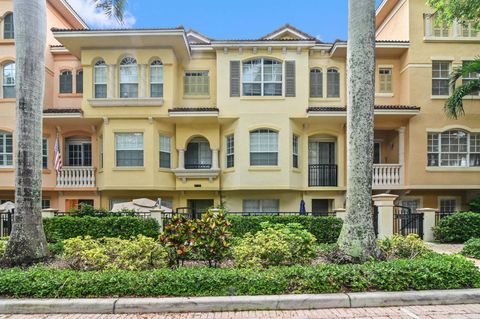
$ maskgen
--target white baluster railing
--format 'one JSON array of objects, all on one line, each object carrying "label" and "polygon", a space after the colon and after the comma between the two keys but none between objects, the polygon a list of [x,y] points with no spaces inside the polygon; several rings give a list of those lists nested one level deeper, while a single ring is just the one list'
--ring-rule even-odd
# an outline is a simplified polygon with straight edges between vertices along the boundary
[{"label": "white baluster railing", "polygon": [[73,166],[68,167],[64,166],[57,174],[57,187],[73,187],[71,188],[95,187],[95,167]]},{"label": "white baluster railing", "polygon": [[402,164],[373,164],[373,186],[393,186],[402,184]]}]

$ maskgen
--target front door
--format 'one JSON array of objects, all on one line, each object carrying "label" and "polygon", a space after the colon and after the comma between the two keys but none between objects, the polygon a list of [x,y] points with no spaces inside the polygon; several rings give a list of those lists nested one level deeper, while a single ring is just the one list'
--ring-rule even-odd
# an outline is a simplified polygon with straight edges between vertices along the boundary
[{"label": "front door", "polygon": [[190,199],[186,201],[189,208],[192,213],[192,217],[195,218],[200,218],[202,214],[208,210],[210,208],[214,206],[214,202],[213,199]]}]

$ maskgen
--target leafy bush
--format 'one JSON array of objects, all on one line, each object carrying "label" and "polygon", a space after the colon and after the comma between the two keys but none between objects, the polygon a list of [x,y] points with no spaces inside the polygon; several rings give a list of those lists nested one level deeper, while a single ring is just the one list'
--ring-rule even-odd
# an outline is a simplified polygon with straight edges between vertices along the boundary
[{"label": "leafy bush", "polygon": [[81,217],[89,216],[92,217],[110,217],[131,216],[135,216],[136,212],[133,210],[129,210],[125,209],[120,212],[111,212],[103,208],[96,208],[93,206],[86,204],[80,204],[77,208],[73,208],[68,211],[68,216]]},{"label": "leafy bush", "polygon": [[464,212],[462,213],[458,213],[442,218],[434,229],[434,233],[436,238],[442,242],[458,242],[462,243],[472,238],[480,237],[480,214],[473,212]]},{"label": "leafy bush", "polygon": [[8,240],[8,238],[6,237],[0,237],[0,258],[5,252]]},{"label": "leafy bush", "polygon": [[473,200],[469,203],[470,209],[472,211],[478,213],[480,213],[480,197],[477,197],[477,198]]},{"label": "leafy bush", "polygon": [[82,270],[125,269],[128,270],[141,270],[165,267],[167,264],[167,252],[161,245],[152,238],[139,235],[128,240],[117,238],[107,238],[93,239],[89,236],[72,238],[64,241],[64,247],[63,258],[73,269]]},{"label": "leafy bush", "polygon": [[384,239],[378,240],[378,245],[381,251],[383,256],[387,259],[402,258],[411,259],[415,258],[420,255],[424,254],[431,251],[431,250],[423,241],[417,234],[410,234],[405,237],[400,235],[394,235],[393,237]]},{"label": "leafy bush", "polygon": [[272,224],[282,224],[297,223],[302,225],[305,229],[316,237],[318,243],[333,243],[337,241],[342,225],[342,221],[340,218],[332,217],[319,217],[295,215],[273,216],[249,216],[227,215],[227,219],[232,223],[231,232],[234,237],[242,237],[247,233],[255,234],[257,231],[261,230],[261,222],[268,222]]},{"label": "leafy bush", "polygon": [[412,260],[393,260],[381,262],[371,262],[359,265],[345,265],[325,264],[310,266],[273,267],[259,271],[255,269],[198,268],[160,269],[144,271],[111,270],[97,271],[81,271],[36,267],[25,270],[20,268],[0,269],[0,296],[6,297],[25,298],[29,297],[42,298],[118,297],[202,296],[300,294],[333,293],[337,292],[388,291],[475,288],[480,288],[480,273],[473,263],[458,255],[451,256],[435,254],[428,254]]},{"label": "leafy bush", "polygon": [[160,236],[160,240],[165,246],[169,248],[170,264],[173,265],[179,266],[180,262],[186,259],[188,254],[192,249],[195,241],[194,234],[196,230],[196,223],[182,215],[174,215],[170,221],[164,225],[164,231]]},{"label": "leafy bush", "polygon": [[316,254],[315,244],[316,240],[314,236],[297,223],[291,223],[286,225],[280,224],[271,224],[266,222],[261,224],[263,229],[254,235],[247,233],[237,246],[233,247],[233,255],[237,266],[242,267],[265,267],[281,265],[306,264],[310,262],[315,258]]},{"label": "leafy bush", "polygon": [[157,238],[159,234],[159,225],[156,219],[146,218],[148,219],[127,216],[123,217],[96,217],[86,216],[81,218],[77,217],[64,216],[62,217],[47,218],[43,220],[46,237],[48,242],[53,243],[59,242],[63,240],[80,236],[91,236],[92,238],[111,237],[117,237],[127,239],[133,236],[142,235],[153,238]]},{"label": "leafy bush", "polygon": [[464,247],[461,253],[466,256],[471,257],[478,259],[480,259],[480,238],[472,238],[466,242]]},{"label": "leafy bush", "polygon": [[48,249],[50,253],[54,256],[58,256],[62,255],[64,246],[62,241],[60,242],[52,243],[48,243]]}]

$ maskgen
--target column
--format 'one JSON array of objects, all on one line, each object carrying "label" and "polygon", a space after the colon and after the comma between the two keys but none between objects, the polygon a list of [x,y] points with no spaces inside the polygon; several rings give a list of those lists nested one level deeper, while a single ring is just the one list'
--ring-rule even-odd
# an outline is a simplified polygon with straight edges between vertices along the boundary
[{"label": "column", "polygon": [[399,127],[401,128],[397,129],[398,133],[399,143],[399,164],[401,165],[399,175],[400,181],[400,185],[404,185],[404,180],[405,164],[405,127]]},{"label": "column", "polygon": [[108,65],[107,84],[107,98],[114,98],[115,96],[115,66],[114,64],[110,64]]},{"label": "column", "polygon": [[163,215],[164,211],[165,210],[156,208],[154,209],[150,209],[150,217],[158,221],[160,230],[160,233],[163,232]]},{"label": "column", "polygon": [[433,227],[435,227],[436,221],[436,212],[437,210],[433,208],[421,208],[416,210],[418,213],[422,213],[424,214],[423,221],[423,240],[426,241],[432,241],[434,240],[434,236]]},{"label": "column", "polygon": [[139,97],[141,98],[145,98],[146,96],[146,65],[144,64],[140,64],[139,67]]},{"label": "column", "polygon": [[342,208],[337,208],[334,210],[336,214],[336,217],[341,219],[344,220],[345,220],[346,216],[346,209]]},{"label": "column", "polygon": [[185,169],[185,164],[184,166],[185,160],[185,150],[181,148],[179,148],[178,151],[178,169]]},{"label": "column", "polygon": [[378,238],[380,239],[393,236],[394,232],[394,217],[393,212],[394,202],[398,197],[398,195],[390,194],[380,194],[372,196],[374,205],[378,207]]},{"label": "column", "polygon": [[219,157],[218,159],[219,150],[217,149],[211,149],[212,155],[212,169],[217,170],[219,169]]}]

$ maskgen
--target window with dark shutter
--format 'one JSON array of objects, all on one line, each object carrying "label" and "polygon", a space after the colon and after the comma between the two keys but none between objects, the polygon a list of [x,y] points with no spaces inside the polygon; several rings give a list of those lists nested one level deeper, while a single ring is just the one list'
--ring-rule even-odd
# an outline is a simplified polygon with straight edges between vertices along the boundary
[{"label": "window with dark shutter", "polygon": [[286,61],[285,64],[285,96],[288,97],[295,97],[296,92],[295,77],[295,61]]},{"label": "window with dark shutter", "polygon": [[240,61],[230,61],[230,96],[233,97],[239,97],[240,95]]}]

